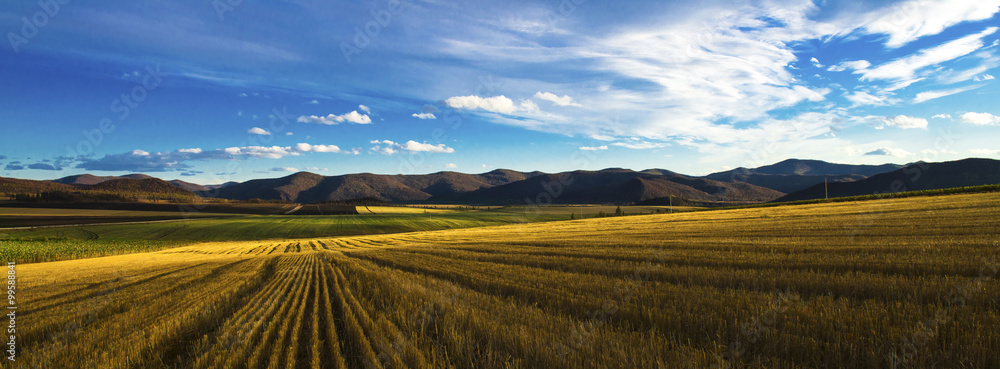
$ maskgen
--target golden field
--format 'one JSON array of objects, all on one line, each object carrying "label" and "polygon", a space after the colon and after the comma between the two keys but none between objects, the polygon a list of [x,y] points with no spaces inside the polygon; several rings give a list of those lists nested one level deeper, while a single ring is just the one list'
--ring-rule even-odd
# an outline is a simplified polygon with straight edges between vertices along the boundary
[{"label": "golden field", "polygon": [[759,368],[997,368],[1000,364],[1000,194],[988,193],[750,209],[649,215],[379,235],[326,238],[203,243],[146,253],[18,265],[17,358],[7,367],[198,368],[555,368],[559,367],[662,368],[746,367]]}]

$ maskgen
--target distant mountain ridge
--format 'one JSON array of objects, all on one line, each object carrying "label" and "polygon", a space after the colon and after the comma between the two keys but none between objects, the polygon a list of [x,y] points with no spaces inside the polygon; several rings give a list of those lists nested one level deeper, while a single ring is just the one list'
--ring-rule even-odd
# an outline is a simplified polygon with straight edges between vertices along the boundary
[{"label": "distant mountain ridge", "polygon": [[639,172],[623,169],[614,168],[598,171],[578,171],[541,175],[509,184],[462,193],[431,198],[429,202],[440,203],[513,204],[543,203],[633,203],[673,196],[685,199],[710,202],[720,201],[761,202],[780,197],[784,193],[741,182],[726,183],[704,178],[690,177],[663,170],[650,170]]},{"label": "distant mountain ridge", "polygon": [[711,174],[705,177],[723,182],[740,181],[768,188],[785,193],[789,193],[805,189],[825,181],[832,182],[851,182],[863,179],[873,175],[898,170],[904,166],[895,164],[865,165],[838,164],[815,160],[790,159],[777,163],[752,169],[742,168]]},{"label": "distant mountain ridge", "polygon": [[252,180],[218,189],[214,193],[215,197],[237,200],[261,199],[272,200],[282,200],[303,203],[371,198],[392,202],[421,202],[435,196],[461,192],[466,192],[524,180],[537,174],[498,169],[490,172],[479,174],[468,174],[453,172],[441,172],[424,175],[381,175],[366,173],[325,177],[314,173],[300,172],[282,178]]},{"label": "distant mountain ridge", "polygon": [[[865,165],[836,164],[813,160],[790,159],[755,169],[741,168],[700,177],[688,176],[663,169],[634,170],[613,168],[596,171],[575,171],[559,173],[525,172],[501,169],[479,174],[468,174],[448,171],[417,175],[384,175],[365,173],[330,176],[301,172],[282,177],[206,186],[179,180],[165,181],[143,174],[132,174],[118,177],[83,174],[50,181],[40,181],[0,178],[0,194],[35,194],[49,192],[76,192],[99,193],[103,196],[122,194],[123,198],[191,198],[197,196],[236,200],[274,200],[304,203],[347,201],[363,199],[400,203],[512,204],[541,203],[703,203],[743,203],[810,199],[823,197],[824,181],[828,181],[831,197],[862,195],[890,191],[899,181],[907,191],[1000,183],[1000,160],[972,159],[941,163]],[[909,178],[918,174],[925,178],[917,180]]]},{"label": "distant mountain ridge", "polygon": [[841,197],[912,191],[929,190],[995,184],[1000,184],[1000,161],[989,159],[972,159],[935,163],[914,163],[897,170],[872,176],[868,178],[848,183],[830,183],[827,187],[821,183],[800,191],[793,192],[774,201],[779,202],[818,199],[824,198],[828,189],[829,197]]}]

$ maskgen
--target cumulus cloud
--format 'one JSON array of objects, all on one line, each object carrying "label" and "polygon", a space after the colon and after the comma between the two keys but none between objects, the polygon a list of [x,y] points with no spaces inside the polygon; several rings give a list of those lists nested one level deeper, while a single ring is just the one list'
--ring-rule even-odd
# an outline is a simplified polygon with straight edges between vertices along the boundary
[{"label": "cumulus cloud", "polygon": [[436,116],[432,113],[415,113],[411,116],[421,119],[436,119]]},{"label": "cumulus cloud", "polygon": [[960,121],[971,124],[976,125],[1000,125],[1000,116],[996,116],[989,113],[982,113],[970,112],[964,114],[960,116]]},{"label": "cumulus cloud", "polygon": [[810,59],[810,62],[814,67],[819,68],[823,68],[824,66],[825,65],[821,64],[819,60],[815,57],[814,57]]},{"label": "cumulus cloud", "polygon": [[436,145],[424,143],[419,143],[415,141],[411,140],[399,146],[403,149],[412,152],[446,153],[453,153],[455,149],[447,147],[443,144],[438,144]]},{"label": "cumulus cloud", "polygon": [[516,105],[513,100],[503,95],[485,98],[473,95],[469,96],[458,96],[449,98],[444,100],[444,104],[449,107],[456,109],[479,110],[490,112],[510,115],[521,112],[531,112],[539,110],[537,104],[530,100],[522,100]]},{"label": "cumulus cloud", "polygon": [[457,168],[457,165],[453,163],[448,163],[443,166],[446,168],[452,169]]},{"label": "cumulus cloud", "polygon": [[307,152],[330,153],[340,153],[341,149],[335,145],[313,145],[306,143],[298,143],[295,147],[296,150],[302,152]]},{"label": "cumulus cloud", "polygon": [[895,148],[883,147],[866,153],[863,155],[868,156],[889,156],[893,157],[900,158],[906,157],[912,155],[912,154],[902,149]]},{"label": "cumulus cloud", "polygon": [[366,113],[370,114],[371,112],[370,108],[367,106],[362,104],[361,106],[360,104],[358,108]]},{"label": "cumulus cloud", "polygon": [[445,144],[435,144],[421,143],[411,140],[401,144],[390,140],[373,140],[369,142],[375,145],[371,149],[371,151],[387,155],[392,155],[398,152],[403,151],[414,153],[420,152],[435,153],[454,153],[454,149],[446,146]]},{"label": "cumulus cloud", "polygon": [[939,114],[932,116],[932,119],[952,119],[952,116],[949,114]]},{"label": "cumulus cloud", "polygon": [[261,135],[270,135],[272,134],[268,131],[262,128],[256,127],[254,127],[247,131],[248,134]]},{"label": "cumulus cloud", "polygon": [[561,106],[573,106],[577,107],[582,106],[579,104],[574,102],[574,101],[570,96],[566,95],[560,97],[552,93],[538,91],[534,96],[535,99],[547,101],[551,102],[556,105]]},{"label": "cumulus cloud", "polygon": [[5,166],[5,170],[12,171],[24,170],[26,167],[23,165],[14,163],[10,163]]},{"label": "cumulus cloud", "polygon": [[579,147],[579,150],[588,151],[592,151],[607,150],[609,146],[603,145],[599,146],[595,146],[591,147],[585,146]]},{"label": "cumulus cloud", "polygon": [[352,112],[341,115],[330,114],[323,117],[313,115],[311,116],[301,116],[296,120],[301,123],[312,123],[330,125],[336,125],[340,123],[347,122],[357,124],[369,124],[372,122],[370,118],[367,114],[361,114],[356,111],[352,111]]}]

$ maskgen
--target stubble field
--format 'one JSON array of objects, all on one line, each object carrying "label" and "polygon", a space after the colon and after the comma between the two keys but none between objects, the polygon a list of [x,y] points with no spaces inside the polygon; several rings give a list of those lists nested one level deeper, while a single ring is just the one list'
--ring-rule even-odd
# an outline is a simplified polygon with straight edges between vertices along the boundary
[{"label": "stubble field", "polygon": [[609,218],[376,235],[201,243],[146,253],[17,265],[19,315],[15,367],[200,368],[355,368],[452,367],[456,368],[655,367],[747,367],[994,368],[1000,366],[1000,239],[1000,195],[990,193]]}]

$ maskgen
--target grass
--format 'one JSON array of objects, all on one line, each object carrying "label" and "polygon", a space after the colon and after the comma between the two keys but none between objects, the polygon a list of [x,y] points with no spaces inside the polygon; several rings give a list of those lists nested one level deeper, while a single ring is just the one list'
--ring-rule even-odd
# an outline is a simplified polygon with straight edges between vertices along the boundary
[{"label": "grass", "polygon": [[18,266],[19,307],[31,324],[18,325],[19,361],[47,367],[350,367],[520,368],[561,367],[637,368],[656,367],[842,368],[995,368],[1000,358],[1000,284],[995,283],[1000,264],[1000,198],[993,193],[579,220],[392,234],[278,240],[200,243],[148,253]]},{"label": "grass", "polygon": [[410,214],[373,214],[326,216],[298,216],[294,215],[248,216],[213,219],[195,219],[181,222],[108,225],[0,231],[0,252],[0,259],[23,263],[60,260],[111,255],[131,252],[148,251],[185,245],[197,242],[281,239],[391,233],[473,227],[526,222],[560,220],[566,217],[551,215],[527,217],[516,214],[477,211],[469,212],[443,211],[446,213]]}]

